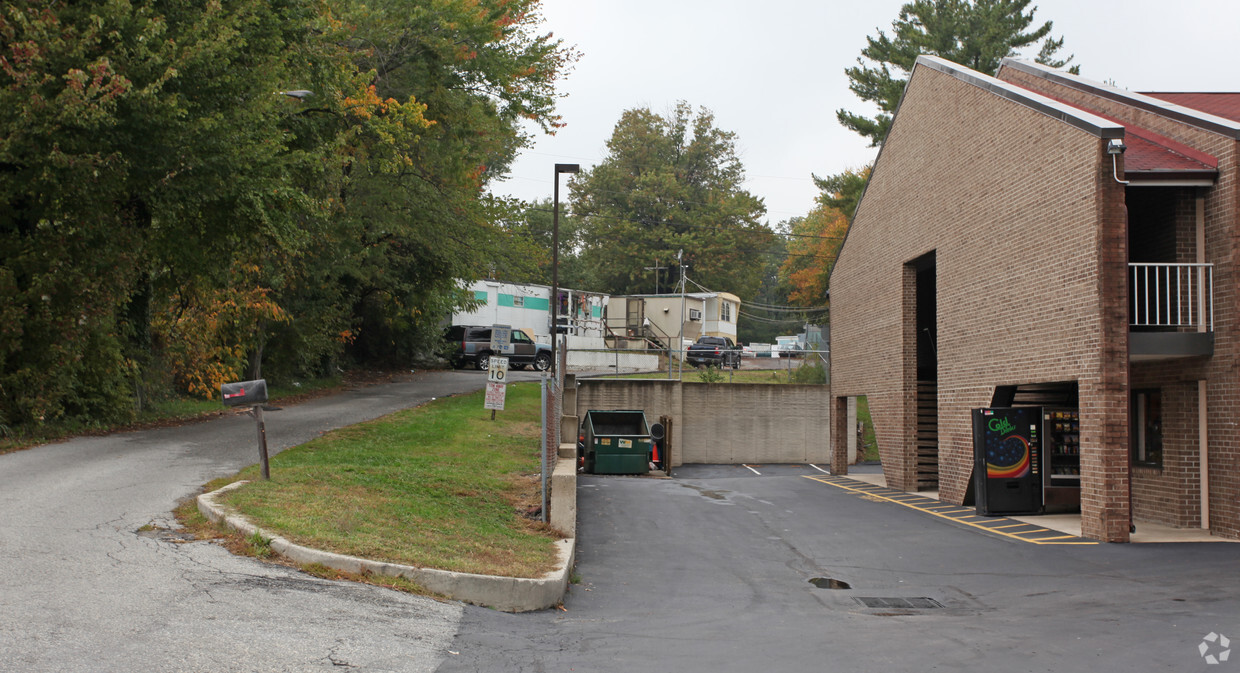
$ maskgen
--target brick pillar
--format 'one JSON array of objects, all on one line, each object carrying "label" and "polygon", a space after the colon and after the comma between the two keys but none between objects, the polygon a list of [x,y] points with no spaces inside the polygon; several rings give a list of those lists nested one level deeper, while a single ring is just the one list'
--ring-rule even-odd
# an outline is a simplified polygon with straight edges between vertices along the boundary
[{"label": "brick pillar", "polygon": [[1082,535],[1107,542],[1129,542],[1130,513],[1128,313],[1127,248],[1127,216],[1124,186],[1115,181],[1110,156],[1105,155],[1105,139],[1100,142],[1100,157],[1097,178],[1099,201],[1098,264],[1099,330],[1098,375],[1080,382],[1082,502]]},{"label": "brick pillar", "polygon": [[[916,465],[917,437],[917,272],[915,263],[906,263],[902,267],[901,351],[902,355],[901,384],[895,398],[889,402],[879,405],[873,396],[869,396],[871,415],[874,420],[875,409],[881,409],[883,414],[890,413],[892,423],[884,423],[888,428],[884,438],[892,444],[882,453],[884,474],[889,487],[905,491],[917,491]],[[878,436],[878,421],[875,420],[876,439]],[[895,461],[889,461],[889,456],[894,457]]]},{"label": "brick pillar", "polygon": [[849,428],[847,408],[848,408],[848,398],[843,396],[835,398],[831,421],[831,473],[845,476],[848,472],[848,452],[847,448],[849,435],[854,432],[856,428]]}]

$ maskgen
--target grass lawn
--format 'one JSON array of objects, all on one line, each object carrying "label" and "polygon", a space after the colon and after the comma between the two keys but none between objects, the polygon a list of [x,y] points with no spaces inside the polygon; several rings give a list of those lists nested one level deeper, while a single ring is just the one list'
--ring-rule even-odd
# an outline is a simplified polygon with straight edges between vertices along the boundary
[{"label": "grass lawn", "polygon": [[261,482],[256,465],[237,476],[252,481],[224,499],[262,529],[307,546],[371,559],[429,568],[518,577],[536,577],[554,568],[556,558],[553,542],[560,537],[550,527],[525,515],[540,504],[540,386],[527,383],[509,385],[505,407],[492,422],[483,406],[482,393],[441,399],[424,406],[333,432],[283,452],[271,459],[271,481]]},{"label": "grass lawn", "polygon": [[857,415],[858,423],[863,425],[864,429],[858,449],[858,460],[863,461],[879,461],[880,457],[875,436],[873,424],[868,406],[868,399],[864,396],[859,396],[857,400]]}]

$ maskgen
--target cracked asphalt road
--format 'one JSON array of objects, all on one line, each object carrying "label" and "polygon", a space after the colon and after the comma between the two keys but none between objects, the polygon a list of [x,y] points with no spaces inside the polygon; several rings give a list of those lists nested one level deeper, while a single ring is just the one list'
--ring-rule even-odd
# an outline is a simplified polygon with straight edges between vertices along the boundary
[{"label": "cracked asphalt road", "polygon": [[[230,415],[211,421],[178,427],[78,439],[0,456],[0,671],[304,671],[354,669],[373,671],[434,671],[447,653],[461,616],[462,606],[363,585],[317,579],[283,567],[235,556],[210,542],[184,543],[171,535],[138,530],[147,525],[173,528],[172,508],[213,478],[231,474],[257,460],[255,422],[248,415]],[[272,453],[304,442],[325,431],[417,405],[429,399],[482,388],[485,372],[423,372],[394,383],[366,387],[266,414],[268,443]]]}]

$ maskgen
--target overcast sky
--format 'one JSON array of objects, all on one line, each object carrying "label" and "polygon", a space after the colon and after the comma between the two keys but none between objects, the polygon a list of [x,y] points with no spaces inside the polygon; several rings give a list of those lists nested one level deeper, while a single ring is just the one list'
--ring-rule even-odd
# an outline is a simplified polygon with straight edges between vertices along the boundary
[{"label": "overcast sky", "polygon": [[[561,82],[559,111],[568,125],[552,137],[543,136],[515,162],[508,180],[496,184],[492,191],[531,200],[552,197],[555,162],[594,166],[606,156],[606,143],[623,110],[643,106],[665,115],[679,99],[714,112],[718,128],[734,132],[747,175],[746,189],[764,200],[771,225],[808,212],[817,193],[810,174],[827,175],[871,163],[877,151],[836,122],[836,109],[873,113],[849,91],[844,69],[854,64],[868,37],[880,29],[889,34],[903,0],[543,0],[544,28],[583,54],[575,69]],[[1053,21],[1053,34],[1066,38],[1063,53],[1074,54],[1083,76],[1135,91],[1240,91],[1240,70],[1236,67],[1240,28],[1240,0],[1034,0],[1036,22]]]}]

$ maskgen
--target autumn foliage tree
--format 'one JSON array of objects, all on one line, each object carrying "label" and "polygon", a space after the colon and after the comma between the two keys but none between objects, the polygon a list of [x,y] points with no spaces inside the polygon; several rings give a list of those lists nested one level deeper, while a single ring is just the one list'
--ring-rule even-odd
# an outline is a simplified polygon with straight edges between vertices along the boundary
[{"label": "autumn foliage tree", "polygon": [[496,223],[505,209],[482,197],[486,182],[505,168],[528,138],[525,124],[554,131],[555,80],[574,55],[538,30],[537,0],[258,0],[87,2],[15,0],[0,7],[0,297],[0,430],[48,422],[106,423],[131,417],[142,401],[166,388],[209,396],[219,381],[258,372],[288,378],[330,371],[350,357],[390,362],[429,347],[441,316],[456,303],[455,280],[477,274],[486,252],[503,245]]},{"label": "autumn foliage tree", "polygon": [[815,207],[806,216],[794,219],[789,223],[787,235],[787,257],[780,270],[781,279],[789,288],[788,300],[791,304],[809,307],[819,307],[829,304],[829,278],[849,227],[851,217],[869,176],[870,168],[860,170],[850,170],[825,178],[814,177],[821,191]]},{"label": "autumn foliage tree", "polygon": [[152,339],[150,316],[159,291],[228,269],[236,251],[254,244],[295,239],[298,211],[311,200],[292,176],[296,164],[310,158],[289,152],[276,90],[291,77],[295,54],[303,49],[316,17],[307,4],[238,1],[225,3],[106,3],[10,2],[0,12],[0,116],[0,282],[5,286],[5,337],[0,346],[0,423],[22,424],[65,419],[86,421],[122,419],[131,413],[146,371],[158,371],[149,358]]}]

